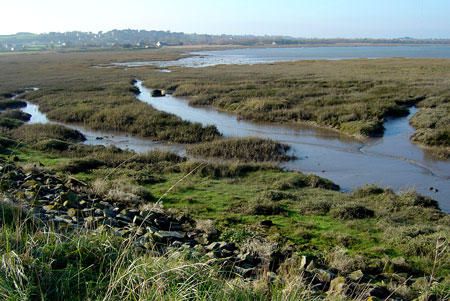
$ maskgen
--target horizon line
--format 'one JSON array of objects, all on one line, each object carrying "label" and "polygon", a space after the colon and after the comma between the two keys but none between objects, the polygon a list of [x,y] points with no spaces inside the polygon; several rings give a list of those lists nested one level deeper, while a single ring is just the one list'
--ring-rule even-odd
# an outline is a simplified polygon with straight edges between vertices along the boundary
[{"label": "horizon line", "polygon": [[179,33],[190,35],[224,36],[245,37],[258,37],[262,38],[266,37],[271,38],[285,38],[301,40],[319,40],[332,39],[355,40],[362,40],[366,39],[373,40],[397,40],[401,39],[408,40],[450,40],[450,37],[442,37],[438,38],[434,37],[418,38],[409,36],[399,37],[368,37],[370,36],[362,37],[341,37],[337,36],[331,37],[299,37],[287,35],[277,34],[254,34],[250,33],[236,34],[223,33],[219,34],[175,31],[158,29],[141,29],[125,28],[119,29],[115,28],[110,30],[88,31],[79,30],[57,31],[36,32],[26,31],[21,31],[13,33],[5,34],[0,34],[0,36],[12,36],[20,34],[25,34],[42,35],[54,33],[60,33],[58,34],[75,32],[96,34],[101,33],[106,33],[114,31],[124,31],[128,30],[135,31],[154,31],[158,32]]}]

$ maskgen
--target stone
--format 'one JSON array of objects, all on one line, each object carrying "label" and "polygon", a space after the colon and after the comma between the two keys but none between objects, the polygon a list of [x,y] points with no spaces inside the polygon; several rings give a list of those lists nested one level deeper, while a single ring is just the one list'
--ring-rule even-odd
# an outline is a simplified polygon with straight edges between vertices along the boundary
[{"label": "stone", "polygon": [[128,217],[126,215],[118,214],[116,215],[116,219],[120,220],[127,223],[132,223],[132,220]]},{"label": "stone", "polygon": [[42,210],[49,211],[50,211],[54,209],[56,207],[53,205],[46,205],[42,207],[44,209]]},{"label": "stone", "polygon": [[368,290],[368,296],[370,297],[374,297],[379,298],[384,300],[390,296],[390,292],[386,287],[382,286],[376,286],[378,287],[374,287]]},{"label": "stone", "polygon": [[53,222],[62,223],[71,224],[73,220],[65,218],[59,216],[55,216],[51,221]]},{"label": "stone", "polygon": [[153,91],[152,89],[151,96],[154,97],[161,97],[165,96],[165,91],[163,90],[158,89],[154,89]]},{"label": "stone", "polygon": [[158,231],[154,233],[153,232],[153,236],[157,238],[166,240],[173,239],[184,239],[186,234],[184,232],[172,231]]},{"label": "stone", "polygon": [[356,282],[361,280],[362,279],[364,275],[362,271],[360,270],[356,270],[358,271],[355,271],[348,275],[348,278],[351,280]]},{"label": "stone", "polygon": [[255,268],[245,268],[237,266],[235,266],[234,269],[235,272],[243,277],[249,277],[253,274],[255,273]]},{"label": "stone", "polygon": [[206,250],[210,251],[217,250],[221,250],[226,249],[224,250],[232,251],[236,250],[236,247],[234,243],[229,243],[225,242],[221,241],[223,242],[214,242],[205,247]]},{"label": "stone", "polygon": [[67,215],[71,217],[74,217],[78,215],[78,210],[74,208],[69,208],[67,211]]},{"label": "stone", "polygon": [[330,283],[335,276],[335,274],[327,270],[321,269],[316,269],[315,272],[317,279],[321,281],[321,282]]},{"label": "stone", "polygon": [[301,256],[300,264],[299,268],[301,269],[299,270],[304,270],[306,268],[307,260],[306,256],[302,255],[304,256]]},{"label": "stone", "polygon": [[339,276],[331,280],[329,290],[328,288],[327,294],[333,296],[344,296],[346,291],[346,285],[345,278],[341,276]]},{"label": "stone", "polygon": [[115,218],[117,214],[116,213],[113,209],[112,209],[107,208],[103,209],[103,215],[108,218]]},{"label": "stone", "polygon": [[313,260],[311,260],[311,261],[306,268],[306,271],[311,272],[313,272],[315,268],[315,264]]},{"label": "stone", "polygon": [[273,226],[273,222],[270,220],[264,220],[260,222],[261,226],[268,227],[269,227]]}]

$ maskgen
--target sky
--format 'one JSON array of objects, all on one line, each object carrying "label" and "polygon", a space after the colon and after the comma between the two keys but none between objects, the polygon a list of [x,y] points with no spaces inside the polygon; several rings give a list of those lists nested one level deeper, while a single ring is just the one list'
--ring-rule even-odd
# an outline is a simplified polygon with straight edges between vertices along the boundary
[{"label": "sky", "polygon": [[18,32],[29,32],[38,33],[55,31],[59,32],[76,30],[95,32],[122,29],[169,30],[175,32],[221,34],[287,35],[295,37],[316,38],[331,38],[335,37],[352,38],[390,38],[403,37],[426,38],[450,38],[450,0],[272,0],[101,0],[0,0],[0,34],[12,34]]}]

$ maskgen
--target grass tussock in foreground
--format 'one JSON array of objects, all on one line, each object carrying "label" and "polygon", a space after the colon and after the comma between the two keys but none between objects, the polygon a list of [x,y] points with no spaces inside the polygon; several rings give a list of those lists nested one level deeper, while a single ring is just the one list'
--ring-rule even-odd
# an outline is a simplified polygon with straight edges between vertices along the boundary
[{"label": "grass tussock in foreground", "polygon": [[234,160],[246,162],[250,162],[287,161],[293,158],[287,154],[289,146],[269,139],[251,138],[228,138],[230,139],[217,140],[210,142],[189,146],[187,149],[187,153],[196,157],[211,158],[216,158],[228,160]]},{"label": "grass tussock in foreground", "polygon": [[[272,278],[271,272],[265,272],[256,279],[245,279],[220,272],[219,265],[211,265],[209,258],[193,257],[189,250],[171,250],[159,256],[155,246],[155,252],[145,252],[135,249],[129,240],[119,237],[106,229],[100,229],[94,232],[71,232],[61,233],[51,228],[43,232],[19,207],[1,202],[0,207],[1,218],[0,223],[0,260],[2,267],[0,274],[0,297],[4,300],[294,300],[322,300],[326,297],[316,292],[313,281],[305,279],[304,275],[289,264],[284,265],[279,274],[283,281]],[[354,300],[363,300],[367,290],[363,289]]]}]

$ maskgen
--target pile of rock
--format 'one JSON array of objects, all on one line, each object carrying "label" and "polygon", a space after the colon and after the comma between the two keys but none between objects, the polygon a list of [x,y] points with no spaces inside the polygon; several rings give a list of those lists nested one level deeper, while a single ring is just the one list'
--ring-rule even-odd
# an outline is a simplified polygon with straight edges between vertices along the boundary
[{"label": "pile of rock", "polygon": [[209,241],[209,235],[196,227],[196,222],[188,216],[168,212],[158,207],[140,209],[126,203],[114,202],[101,196],[90,194],[86,184],[73,178],[64,180],[44,171],[36,169],[27,172],[10,163],[0,161],[0,189],[3,193],[3,201],[21,204],[25,211],[31,213],[35,221],[46,227],[50,227],[63,231],[68,231],[73,229],[93,231],[107,227],[117,235],[124,237],[132,237],[136,248],[151,251],[157,251],[164,255],[168,248],[185,249],[200,256],[206,256],[210,258],[209,262],[218,264],[223,270],[245,276],[254,276],[261,261],[255,256],[241,253],[234,243]]}]

